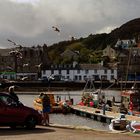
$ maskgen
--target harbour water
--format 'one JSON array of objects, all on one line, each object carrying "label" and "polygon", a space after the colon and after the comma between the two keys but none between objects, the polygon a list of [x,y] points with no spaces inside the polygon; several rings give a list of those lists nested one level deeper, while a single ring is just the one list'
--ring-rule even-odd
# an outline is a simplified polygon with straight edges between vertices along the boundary
[{"label": "harbour water", "polygon": [[[77,116],[74,114],[69,114],[65,115],[61,114],[50,114],[50,122],[52,123],[64,125],[67,125],[87,127],[95,129],[105,130],[109,130],[108,125],[109,124],[99,122],[91,119],[79,116]],[[64,91],[60,91],[58,92],[57,91],[53,92],[55,95],[55,99],[56,97],[56,96],[60,96],[62,100],[68,99],[69,97],[74,99],[74,104],[75,104],[79,103],[81,98],[82,92],[83,91],[69,91],[71,92]],[[30,107],[33,107],[33,101],[38,95],[25,94],[19,95],[21,94],[18,94],[20,101],[24,104]],[[105,93],[106,98],[111,99],[113,98],[113,96],[115,97],[116,101],[120,101],[120,93],[119,91],[111,90],[106,90]]]}]

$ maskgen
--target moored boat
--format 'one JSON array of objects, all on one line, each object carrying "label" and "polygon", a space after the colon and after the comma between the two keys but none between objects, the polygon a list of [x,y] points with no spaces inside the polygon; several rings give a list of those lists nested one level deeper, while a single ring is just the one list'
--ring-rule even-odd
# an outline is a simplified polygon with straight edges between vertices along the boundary
[{"label": "moored boat", "polygon": [[97,108],[96,107],[98,106],[99,100],[100,98],[101,100],[103,96],[104,98],[104,92],[100,89],[95,89],[94,82],[92,79],[88,79],[82,93],[81,101],[77,104],[79,105],[93,107]]},{"label": "moored boat", "polygon": [[125,90],[121,92],[121,97],[122,103],[127,110],[128,114],[131,115],[140,116],[140,91],[137,89],[133,89],[133,88],[129,90]]},{"label": "moored boat", "polygon": [[134,121],[133,121],[127,125],[126,128],[131,132],[135,133],[139,132],[140,134],[140,122]]},{"label": "moored boat", "polygon": [[118,118],[114,119],[112,119],[110,125],[109,124],[109,129],[112,131],[126,131],[127,130],[126,127],[128,123],[128,121],[126,119],[124,114],[120,114],[120,116]]},{"label": "moored boat", "polygon": [[[54,96],[54,94],[50,93],[46,94],[48,95],[50,99],[51,109],[51,113],[64,113],[65,114],[70,112],[70,106],[68,106],[72,104],[71,103],[69,100],[63,101],[57,101],[56,103]],[[42,99],[38,97],[36,98],[35,98],[33,102],[34,108],[35,109],[39,111],[42,111]]]}]

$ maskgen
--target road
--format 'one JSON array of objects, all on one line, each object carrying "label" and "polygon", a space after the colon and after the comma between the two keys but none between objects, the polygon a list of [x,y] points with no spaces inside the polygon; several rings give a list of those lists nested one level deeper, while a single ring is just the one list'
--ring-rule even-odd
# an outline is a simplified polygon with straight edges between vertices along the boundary
[{"label": "road", "polygon": [[36,129],[32,130],[26,130],[22,128],[15,130],[5,127],[0,127],[0,140],[139,140],[140,138],[140,134],[131,134],[127,132],[128,133],[110,133],[106,131],[100,131],[83,128],[73,128],[55,125],[52,125],[48,127],[42,126],[37,126]]}]

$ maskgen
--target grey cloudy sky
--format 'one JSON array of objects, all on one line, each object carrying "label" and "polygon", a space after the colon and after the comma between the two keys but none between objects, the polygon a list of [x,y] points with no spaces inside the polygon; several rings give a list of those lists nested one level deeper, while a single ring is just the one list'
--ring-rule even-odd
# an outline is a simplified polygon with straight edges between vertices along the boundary
[{"label": "grey cloudy sky", "polygon": [[[6,39],[10,39],[24,46],[31,46],[39,44],[41,45],[45,43],[49,45],[65,40],[69,40],[71,35],[77,38],[83,37],[87,37],[89,34],[93,34],[105,32],[109,32],[113,29],[120,26],[125,23],[140,16],[140,0],[0,0],[0,47],[14,47]],[[60,34],[53,30],[51,26],[57,26],[61,30]]]}]

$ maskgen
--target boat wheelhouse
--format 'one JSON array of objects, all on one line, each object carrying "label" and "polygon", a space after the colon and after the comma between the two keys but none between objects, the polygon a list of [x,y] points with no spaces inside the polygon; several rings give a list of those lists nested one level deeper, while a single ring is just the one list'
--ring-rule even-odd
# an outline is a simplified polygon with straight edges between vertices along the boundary
[{"label": "boat wheelhouse", "polygon": [[130,89],[132,90],[125,90],[121,92],[121,98],[123,105],[124,103],[125,108],[129,109],[128,110],[128,113],[134,115],[138,115],[139,117],[140,113],[140,90],[134,89]]}]

